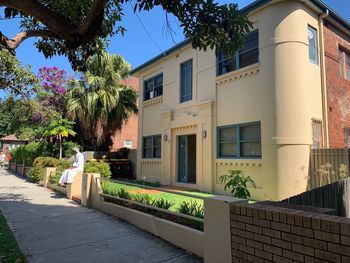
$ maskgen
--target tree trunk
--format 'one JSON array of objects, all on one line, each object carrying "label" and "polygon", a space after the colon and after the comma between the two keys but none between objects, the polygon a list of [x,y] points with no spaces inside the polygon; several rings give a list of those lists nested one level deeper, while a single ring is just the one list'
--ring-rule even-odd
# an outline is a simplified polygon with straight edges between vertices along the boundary
[{"label": "tree trunk", "polygon": [[63,153],[62,148],[62,137],[63,136],[59,135],[59,158],[61,161],[62,157],[62,151]]}]

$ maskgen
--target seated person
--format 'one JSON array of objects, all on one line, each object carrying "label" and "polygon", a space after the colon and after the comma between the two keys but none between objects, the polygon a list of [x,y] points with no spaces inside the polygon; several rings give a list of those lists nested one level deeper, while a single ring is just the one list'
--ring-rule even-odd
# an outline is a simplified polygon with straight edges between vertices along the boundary
[{"label": "seated person", "polygon": [[74,147],[73,150],[74,154],[73,158],[73,162],[72,167],[69,168],[64,171],[59,181],[59,183],[61,186],[65,186],[65,184],[67,184],[72,183],[74,178],[79,172],[83,172],[84,168],[84,157],[82,153],[81,154],[78,147]]}]

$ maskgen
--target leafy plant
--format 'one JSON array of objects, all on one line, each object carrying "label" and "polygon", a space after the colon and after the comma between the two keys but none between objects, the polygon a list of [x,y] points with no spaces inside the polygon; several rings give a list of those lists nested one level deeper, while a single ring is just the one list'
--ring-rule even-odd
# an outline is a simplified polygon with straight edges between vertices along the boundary
[{"label": "leafy plant", "polygon": [[109,179],[112,173],[111,174],[110,166],[108,163],[104,162],[87,162],[84,167],[84,172],[89,173],[98,173],[100,174],[102,178]]},{"label": "leafy plant", "polygon": [[175,202],[167,200],[167,199],[162,198],[160,199],[154,200],[154,201],[153,205],[159,208],[168,210],[169,209],[175,205]]},{"label": "leafy plant", "polygon": [[256,185],[254,181],[249,176],[245,176],[245,175],[244,171],[240,170],[230,170],[229,169],[228,174],[220,176],[219,181],[220,183],[225,184],[224,188],[225,192],[228,188],[229,189],[233,197],[248,199],[251,197],[248,187],[250,186],[256,189]]},{"label": "leafy plant", "polygon": [[133,196],[133,200],[140,203],[148,205],[154,205],[154,201],[149,194],[144,193],[141,193],[137,194]]},{"label": "leafy plant", "polygon": [[348,168],[345,164],[341,164],[339,168],[339,175],[340,179],[344,179],[348,177]]},{"label": "leafy plant", "polygon": [[131,194],[126,190],[124,188],[120,188],[120,189],[116,191],[116,196],[123,199],[131,200],[132,198],[132,194]]},{"label": "leafy plant", "polygon": [[177,210],[181,213],[186,215],[190,215],[196,217],[203,218],[204,216],[204,207],[200,204],[195,201],[191,201],[187,202],[188,201],[183,201],[179,206]]},{"label": "leafy plant", "polygon": [[332,177],[334,177],[335,173],[332,168],[332,164],[328,163],[325,164],[320,166],[320,168],[321,169],[317,170],[318,175],[319,173],[320,179],[320,184],[321,186],[329,184],[332,182]]}]

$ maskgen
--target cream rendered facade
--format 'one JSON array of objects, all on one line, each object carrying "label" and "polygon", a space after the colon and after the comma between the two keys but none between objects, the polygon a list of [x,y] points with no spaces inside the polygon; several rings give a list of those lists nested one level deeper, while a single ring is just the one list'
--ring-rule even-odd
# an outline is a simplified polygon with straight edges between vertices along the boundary
[{"label": "cream rendered facade", "polygon": [[[216,72],[216,58],[215,51],[200,52],[191,48],[190,43],[135,71],[135,75],[140,78],[140,94],[143,94],[144,81],[161,73],[163,74],[163,95],[146,101],[140,96],[140,103],[138,140],[140,144],[138,150],[137,177],[152,181],[158,181],[165,185],[179,186],[219,193],[223,193],[223,187],[217,179],[231,169],[242,169],[257,183],[257,189],[251,189],[252,199],[259,200],[280,200],[306,190],[308,173],[310,147],[312,143],[312,119],[323,120],[322,79],[322,17],[322,12],[315,6],[307,5],[302,1],[270,1],[249,13],[250,19],[254,24],[254,28],[259,30],[259,62],[255,64],[218,76]],[[261,126],[261,143],[262,157],[253,159],[245,158],[218,158],[217,127],[259,121]],[[196,184],[178,183],[178,137],[189,134],[196,134]],[[191,59],[193,63],[193,89],[191,101],[180,103],[180,64]],[[161,134],[161,158],[143,158],[142,147],[143,137]],[[319,41],[319,63],[315,64],[309,61],[308,25],[317,29]]]}]

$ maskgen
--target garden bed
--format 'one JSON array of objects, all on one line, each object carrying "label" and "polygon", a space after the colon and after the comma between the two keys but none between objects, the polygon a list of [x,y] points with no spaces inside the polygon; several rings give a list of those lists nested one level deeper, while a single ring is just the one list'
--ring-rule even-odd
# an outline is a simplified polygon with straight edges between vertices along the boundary
[{"label": "garden bed", "polygon": [[149,205],[136,202],[131,200],[123,199],[118,197],[102,194],[104,201],[118,205],[145,213],[176,223],[185,226],[201,231],[205,230],[204,229],[204,220],[201,218],[197,218],[193,216],[182,214],[175,212],[169,210],[163,209]]},{"label": "garden bed", "polygon": [[158,187],[145,186],[132,183],[124,182],[113,180],[108,180],[110,181],[102,180],[102,186],[105,182],[109,182],[112,188],[112,192],[116,192],[121,189],[127,190],[130,194],[143,194],[141,193],[149,194],[152,198],[156,200],[165,199],[174,202],[174,206],[172,206],[169,210],[173,211],[177,211],[179,207],[184,201],[187,202],[197,203],[199,205],[203,206],[204,202],[204,198],[207,197],[213,196],[213,194],[206,193],[195,191],[174,190],[166,188]]}]

